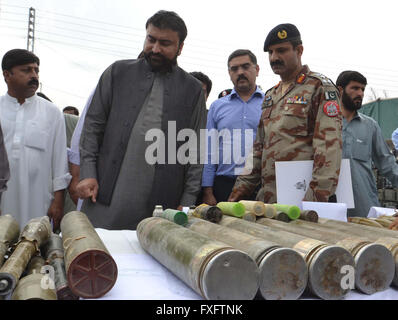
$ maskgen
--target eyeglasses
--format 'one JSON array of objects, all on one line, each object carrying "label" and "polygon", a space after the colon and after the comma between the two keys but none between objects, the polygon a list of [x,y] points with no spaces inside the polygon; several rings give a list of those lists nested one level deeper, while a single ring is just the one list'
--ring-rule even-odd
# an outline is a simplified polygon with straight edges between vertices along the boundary
[{"label": "eyeglasses", "polygon": [[242,68],[245,71],[249,70],[251,66],[255,66],[253,64],[249,63],[245,63],[245,64],[234,66],[229,67],[228,69],[233,73],[237,72],[240,69],[238,68]]}]

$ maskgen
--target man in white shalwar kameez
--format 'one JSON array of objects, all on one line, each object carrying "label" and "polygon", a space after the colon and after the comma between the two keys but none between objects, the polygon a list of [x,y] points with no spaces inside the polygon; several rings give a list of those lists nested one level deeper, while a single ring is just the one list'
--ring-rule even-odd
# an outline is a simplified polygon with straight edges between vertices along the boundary
[{"label": "man in white shalwar kameez", "polygon": [[68,185],[71,177],[68,171],[65,125],[62,113],[54,104],[34,94],[38,87],[39,58],[29,51],[21,49],[14,49],[5,54],[2,61],[3,75],[9,91],[4,95],[0,97],[0,121],[3,132],[10,168],[10,179],[7,185],[7,190],[2,194],[1,209],[2,214],[10,214],[19,222],[22,229],[30,219],[47,215],[53,223],[54,231],[58,229],[63,215],[64,195],[64,190]]}]

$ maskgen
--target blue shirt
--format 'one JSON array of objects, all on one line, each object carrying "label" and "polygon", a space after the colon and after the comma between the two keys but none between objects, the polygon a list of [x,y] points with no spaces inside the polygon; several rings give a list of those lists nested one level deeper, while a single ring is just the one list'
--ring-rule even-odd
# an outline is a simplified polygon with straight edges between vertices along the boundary
[{"label": "blue shirt", "polygon": [[396,150],[398,151],[398,127],[397,130],[396,128],[392,134],[392,141]]},{"label": "blue shirt", "polygon": [[262,111],[261,107],[264,97],[264,93],[256,86],[256,90],[247,102],[243,101],[234,88],[230,95],[221,98],[213,102],[209,110],[207,118],[207,131],[208,135],[207,144],[207,153],[206,158],[207,162],[204,166],[202,178],[202,186],[205,187],[213,186],[214,179],[215,175],[236,176],[243,169],[246,156],[251,150],[254,142]]},{"label": "blue shirt", "polygon": [[342,157],[350,159],[350,165],[355,209],[348,209],[348,216],[352,217],[356,216],[361,217],[367,217],[370,207],[375,206],[380,206],[378,199],[378,194],[374,175],[372,171],[372,162],[375,164],[381,175],[385,176],[396,188],[398,185],[398,166],[395,161],[395,157],[391,153],[382,135],[381,130],[376,121],[369,117],[359,113],[349,122],[343,119],[343,131],[342,135],[343,141],[343,153]]}]

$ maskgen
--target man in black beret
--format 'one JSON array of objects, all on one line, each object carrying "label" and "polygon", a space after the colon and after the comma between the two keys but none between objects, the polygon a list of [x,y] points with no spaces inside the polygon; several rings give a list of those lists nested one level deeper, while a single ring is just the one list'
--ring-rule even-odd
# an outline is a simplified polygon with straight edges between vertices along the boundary
[{"label": "man in black beret", "polygon": [[253,149],[253,162],[246,165],[252,165],[252,170],[239,177],[230,196],[229,201],[237,201],[245,198],[252,193],[258,184],[263,183],[256,199],[268,203],[273,203],[277,202],[275,168],[275,161],[281,161],[314,160],[311,182],[306,187],[306,193],[303,200],[324,202],[336,200],[334,195],[338,180],[341,160],[342,148],[341,136],[342,118],[337,89],[330,79],[318,73],[311,72],[307,65],[302,65],[301,59],[303,48],[300,32],[294,24],[280,24],[271,30],[266,38],[263,51],[268,52],[270,65],[274,73],[280,76],[281,82],[267,91],[263,102],[261,119]]}]

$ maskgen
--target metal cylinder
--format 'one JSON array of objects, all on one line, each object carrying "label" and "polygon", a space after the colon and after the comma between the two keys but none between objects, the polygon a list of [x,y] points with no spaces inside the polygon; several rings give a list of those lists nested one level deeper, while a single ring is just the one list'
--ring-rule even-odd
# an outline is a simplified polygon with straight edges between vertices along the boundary
[{"label": "metal cylinder", "polygon": [[219,202],[216,206],[220,208],[224,215],[228,215],[237,217],[241,218],[244,214],[245,213],[245,209],[244,205],[238,202]]},{"label": "metal cylinder", "polygon": [[192,212],[192,216],[205,220],[206,220],[217,223],[222,219],[223,214],[221,210],[221,209],[215,206],[210,206],[206,204],[202,204],[195,208],[196,209]]},{"label": "metal cylinder", "polygon": [[19,236],[20,231],[18,222],[10,215],[6,214],[8,215],[0,216],[0,267],[3,265],[5,256],[9,247],[17,241]]},{"label": "metal cylinder", "polygon": [[51,233],[51,227],[48,216],[43,217],[30,220],[21,233],[20,238],[12,254],[0,269],[0,295],[5,296],[11,293],[14,289],[18,281],[29,262],[35,253],[39,252],[39,248],[49,237]]},{"label": "metal cylinder", "polygon": [[225,227],[199,219],[190,218],[186,227],[211,239],[223,242],[235,248],[247,253],[257,264],[259,268],[260,278],[260,286],[259,290],[264,299],[271,300],[287,300],[298,299],[304,291],[306,287],[308,278],[308,273],[306,263],[299,253],[289,248],[283,248],[276,243],[252,236],[230,228]]},{"label": "metal cylinder", "polygon": [[291,220],[288,215],[284,212],[280,211],[277,211],[277,213],[274,217],[275,220],[284,221],[282,222],[287,222],[291,221]]},{"label": "metal cylinder", "polygon": [[161,205],[156,205],[154,210],[153,212],[153,216],[157,217],[161,217],[163,213],[163,206]]},{"label": "metal cylinder", "polygon": [[106,294],[114,285],[116,281],[118,272],[117,265],[85,214],[78,211],[72,211],[65,215],[61,221],[61,225],[64,253],[65,266],[69,287],[75,295],[85,298],[97,298]]},{"label": "metal cylinder", "polygon": [[316,223],[317,221],[318,223],[318,215],[316,211],[312,210],[305,210],[300,212],[300,215],[299,219]]},{"label": "metal cylinder", "polygon": [[395,286],[398,286],[398,236],[396,231],[389,230],[385,229],[372,227],[353,223],[349,223],[341,221],[332,220],[323,218],[319,218],[318,224],[319,224],[328,228],[333,228],[340,231],[349,233],[353,235],[365,237],[371,241],[383,245],[389,249],[392,254],[394,258],[395,264],[395,273],[392,284]]},{"label": "metal cylinder", "polygon": [[263,225],[280,230],[286,231],[324,241],[329,244],[333,244],[338,245],[348,250],[354,258],[355,262],[355,284],[357,289],[367,294],[372,294],[379,291],[384,291],[389,287],[393,279],[395,271],[395,266],[393,258],[388,249],[379,244],[373,243],[367,239],[362,237],[356,237],[340,231],[320,226],[314,223],[309,223],[302,220],[296,220],[288,223],[267,219],[259,219],[257,222]]},{"label": "metal cylinder", "polygon": [[308,267],[308,289],[317,296],[323,299],[342,299],[349,291],[349,289],[342,289],[341,282],[344,276],[341,272],[342,267],[347,265],[354,267],[354,260],[351,254],[345,249],[341,247],[329,245],[322,241],[317,240],[291,233],[277,230],[255,223],[253,223],[231,217],[224,216],[219,224],[266,240],[274,242],[284,247],[293,248],[301,254],[306,262]]},{"label": "metal cylinder", "polygon": [[247,211],[246,212],[242,217],[242,219],[247,221],[254,222],[256,221],[257,217],[254,213]]},{"label": "metal cylinder", "polygon": [[259,274],[257,264],[247,254],[218,241],[212,240],[203,235],[160,218],[152,217],[141,221],[137,227],[137,236],[142,248],[150,254],[196,292],[207,300],[250,300],[254,298],[259,287]]},{"label": "metal cylinder", "polygon": [[265,212],[265,206],[263,202],[259,201],[254,201],[242,200],[238,202],[241,203],[245,206],[245,210],[250,212],[256,215],[257,216],[264,216]]},{"label": "metal cylinder", "polygon": [[185,212],[173,209],[165,209],[162,214],[161,217],[166,219],[179,225],[184,225],[187,223],[188,219],[187,215]]},{"label": "metal cylinder", "polygon": [[12,300],[57,300],[55,289],[52,287],[47,285],[46,279],[47,275],[39,273],[33,273],[26,276],[19,280],[18,284],[14,291],[12,295]]},{"label": "metal cylinder", "polygon": [[289,218],[293,220],[298,219],[300,215],[300,208],[294,205],[287,205],[277,204],[273,204],[273,206],[278,210],[276,211],[281,211],[285,213],[289,216]]},{"label": "metal cylinder", "polygon": [[45,264],[45,260],[42,256],[38,255],[36,255],[32,257],[26,268],[26,275],[28,275],[38,273],[42,273],[42,268]]},{"label": "metal cylinder", "polygon": [[62,239],[58,234],[53,233],[48,241],[42,246],[41,251],[47,262],[54,270],[54,279],[56,294],[58,300],[76,300],[80,298],[72,292],[69,287],[66,275],[64,259],[64,251],[63,246]]}]

